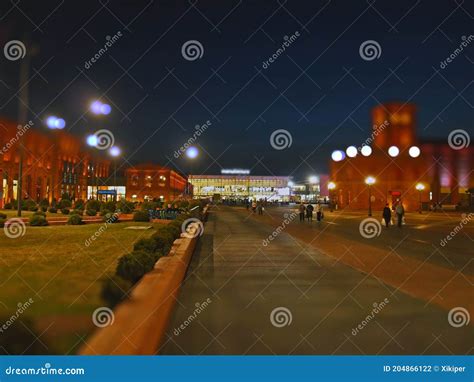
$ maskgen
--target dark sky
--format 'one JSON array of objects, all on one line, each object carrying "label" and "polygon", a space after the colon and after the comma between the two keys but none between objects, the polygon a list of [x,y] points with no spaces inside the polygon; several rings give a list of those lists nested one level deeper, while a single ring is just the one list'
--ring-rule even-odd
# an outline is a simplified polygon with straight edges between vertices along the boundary
[{"label": "dark sky", "polygon": [[[221,167],[251,168],[254,175],[293,175],[298,178],[326,171],[331,150],[353,144],[358,145],[368,137],[370,109],[379,103],[395,100],[416,102],[419,108],[419,131],[424,137],[444,139],[455,127],[472,132],[474,41],[443,69],[439,66],[473,31],[474,1],[317,1],[159,1],[155,0],[97,1],[2,1],[0,7],[0,41],[2,48],[10,40],[25,40],[25,31],[29,31],[32,43],[40,49],[32,60],[30,75],[30,116],[38,127],[48,114],[57,114],[67,120],[67,129],[82,138],[99,127],[111,130],[127,161],[134,164],[147,161],[174,166],[182,171],[218,173]],[[17,93],[20,61],[8,61],[3,54],[0,58],[0,115],[15,118],[18,106]],[[173,153],[193,135],[195,124],[213,123],[196,142],[202,153],[192,167],[188,159],[173,157]],[[97,121],[88,111],[88,102],[97,97],[112,104],[112,114]],[[270,136],[277,128],[290,131],[293,145],[285,150],[275,150],[270,143]],[[381,47],[380,58],[370,61],[360,58],[359,47],[365,40],[375,40]],[[198,40],[204,48],[202,57],[193,61],[185,60],[180,49],[188,40]],[[301,35],[265,70],[261,65],[296,31]],[[104,46],[107,36],[115,36],[120,31],[122,35],[88,70],[83,65]],[[28,55],[34,51],[30,41],[26,47]]]}]

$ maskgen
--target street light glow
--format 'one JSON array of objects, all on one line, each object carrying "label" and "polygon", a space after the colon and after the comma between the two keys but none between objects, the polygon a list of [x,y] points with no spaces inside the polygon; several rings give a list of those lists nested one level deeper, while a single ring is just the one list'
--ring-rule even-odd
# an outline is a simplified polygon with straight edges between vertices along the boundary
[{"label": "street light glow", "polygon": [[335,183],[331,181],[331,182],[328,183],[328,189],[331,190],[335,189],[336,188],[336,184]]},{"label": "street light glow", "polygon": [[336,150],[332,152],[331,158],[336,162],[342,161],[345,157],[345,153],[343,151],[339,150]]},{"label": "street light glow", "polygon": [[185,153],[188,158],[193,159],[197,157],[199,153],[198,149],[196,147],[192,146],[187,149]]},{"label": "street light glow", "polygon": [[120,148],[116,146],[112,146],[109,150],[109,154],[114,157],[118,157],[121,153],[121,152]]},{"label": "street light glow", "polygon": [[391,146],[388,150],[388,154],[392,157],[397,157],[399,154],[399,150],[397,146]]},{"label": "street light glow", "polygon": [[425,189],[425,188],[424,184],[420,183],[417,183],[415,188],[419,191],[421,191]]},{"label": "street light glow", "polygon": [[346,152],[347,156],[351,157],[352,158],[357,156],[357,148],[354,146],[349,146],[348,148],[347,146]]},{"label": "street light glow", "polygon": [[57,116],[49,116],[46,120],[46,125],[51,129],[62,129],[65,127],[66,123],[64,119],[56,117]]},{"label": "street light glow", "polygon": [[368,185],[373,185],[376,181],[376,180],[373,176],[369,176],[365,179],[365,183]]},{"label": "street light glow", "polygon": [[96,135],[89,135],[87,138],[87,144],[92,147],[96,147],[98,143],[98,139]]},{"label": "street light glow", "polygon": [[102,102],[98,100],[96,100],[91,103],[90,108],[91,112],[97,115],[101,114],[106,115],[108,115],[111,111],[111,106]]},{"label": "street light glow", "polygon": [[366,145],[361,148],[361,154],[366,157],[370,156],[372,154],[372,150],[370,146]]},{"label": "street light glow", "polygon": [[319,177],[314,175],[312,176],[310,176],[308,180],[309,180],[309,183],[314,184],[319,183]]},{"label": "street light glow", "polygon": [[289,181],[287,185],[289,186],[287,187],[291,187],[289,188],[294,187],[294,182],[293,181]]},{"label": "street light glow", "polygon": [[409,155],[413,158],[415,158],[419,156],[421,152],[421,150],[416,146],[411,146],[409,150]]}]

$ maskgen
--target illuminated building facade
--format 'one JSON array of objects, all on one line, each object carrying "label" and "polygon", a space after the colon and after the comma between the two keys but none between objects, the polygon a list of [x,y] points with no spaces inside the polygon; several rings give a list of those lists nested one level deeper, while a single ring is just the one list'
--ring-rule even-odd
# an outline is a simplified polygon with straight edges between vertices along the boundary
[{"label": "illuminated building facade", "polygon": [[154,200],[152,199],[171,201],[179,198],[183,198],[192,194],[192,189],[190,188],[186,178],[180,174],[169,168],[154,164],[141,164],[129,168],[125,170],[126,196],[127,200],[137,201]]},{"label": "illuminated building facade", "polygon": [[37,202],[47,198],[50,202],[54,199],[58,200],[63,193],[67,193],[74,199],[87,199],[87,186],[93,178],[108,177],[110,162],[107,158],[103,158],[97,150],[90,149],[78,138],[61,130],[53,130],[41,131],[32,127],[32,123],[19,128],[13,121],[0,120],[0,177],[2,184],[0,191],[0,206],[18,199],[18,183],[20,148],[20,142],[23,142],[23,177],[22,188],[23,198],[33,200]]},{"label": "illuminated building facade", "polygon": [[289,188],[290,177],[284,176],[258,176],[246,174],[231,174],[227,175],[190,175],[189,180],[193,187],[194,197],[202,198],[215,197],[225,199],[248,199],[260,200],[265,199],[269,201],[289,201],[290,197],[290,186]]},{"label": "illuminated building facade", "polygon": [[[416,107],[412,104],[390,103],[375,107],[372,111],[373,128],[368,139],[357,146],[350,146],[344,151],[333,151],[330,167],[330,196],[342,208],[367,208],[370,188],[373,209],[382,209],[385,204],[396,205],[400,199],[407,210],[416,211],[422,206],[426,208],[434,203],[445,205],[469,205],[469,195],[467,191],[474,186],[472,171],[474,167],[474,151],[472,146],[453,147],[447,142],[437,142],[421,141],[416,135]],[[368,176],[375,177],[375,183],[370,186],[365,182]]]}]

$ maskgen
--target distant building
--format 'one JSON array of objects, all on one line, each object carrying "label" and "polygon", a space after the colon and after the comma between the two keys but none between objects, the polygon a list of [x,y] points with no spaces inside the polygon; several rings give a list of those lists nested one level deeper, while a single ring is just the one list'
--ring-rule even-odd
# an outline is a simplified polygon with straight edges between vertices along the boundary
[{"label": "distant building", "polygon": [[373,128],[365,142],[354,142],[354,146],[349,147],[344,151],[335,151],[330,166],[331,199],[336,200],[341,208],[368,208],[368,186],[364,180],[371,175],[376,182],[371,186],[372,202],[373,208],[380,209],[387,203],[395,206],[401,199],[407,211],[420,209],[420,202],[426,208],[434,203],[445,205],[469,205],[468,189],[474,187],[473,169],[474,165],[474,146],[457,146],[448,144],[448,139],[444,142],[433,142],[421,140],[416,136],[416,107],[412,104],[390,103],[375,107],[372,111]]},{"label": "distant building", "polygon": [[201,198],[213,197],[224,199],[246,199],[246,198],[258,200],[265,199],[269,201],[289,201],[290,197],[290,190],[289,183],[291,178],[287,176],[257,176],[255,175],[234,173],[224,170],[224,174],[218,175],[189,175],[189,181],[193,187],[193,191],[194,197]]},{"label": "distant building", "polygon": [[61,130],[41,130],[29,125],[19,127],[15,122],[7,120],[0,120],[0,178],[2,182],[0,190],[0,206],[18,199],[18,183],[20,148],[20,140],[23,144],[23,177],[22,188],[23,198],[38,202],[47,198],[50,202],[54,199],[58,200],[63,193],[68,193],[73,199],[87,199],[87,188],[93,178],[105,178],[109,176],[110,161],[102,156],[100,151],[90,149],[78,138]]},{"label": "distant building", "polygon": [[126,195],[126,199],[133,201],[143,201],[156,199],[170,201],[180,198],[187,197],[192,194],[192,189],[189,185],[186,177],[169,168],[154,164],[142,164],[125,169]]}]

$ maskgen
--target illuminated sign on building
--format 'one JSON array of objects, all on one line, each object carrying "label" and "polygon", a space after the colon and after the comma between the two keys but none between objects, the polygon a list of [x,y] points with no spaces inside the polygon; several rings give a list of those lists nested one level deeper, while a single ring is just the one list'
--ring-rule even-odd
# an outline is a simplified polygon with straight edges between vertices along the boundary
[{"label": "illuminated sign on building", "polygon": [[221,169],[221,174],[226,174],[243,175],[248,175],[250,174],[250,170],[246,169]]}]

